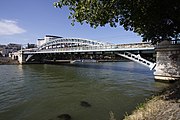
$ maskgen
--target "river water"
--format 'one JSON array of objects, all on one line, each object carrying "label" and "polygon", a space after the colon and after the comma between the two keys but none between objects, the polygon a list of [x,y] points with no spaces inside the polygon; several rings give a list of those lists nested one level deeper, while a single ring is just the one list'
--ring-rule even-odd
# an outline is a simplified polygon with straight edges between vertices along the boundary
[{"label": "river water", "polygon": [[[123,118],[126,113],[130,114],[135,107],[153,94],[163,89],[167,84],[163,83],[155,82],[153,78],[153,73],[147,68],[136,63],[132,62],[112,62],[108,63],[89,63],[75,64],[53,65],[46,64],[18,65],[0,65],[0,120],[59,120],[58,116],[62,114],[68,114],[72,116],[72,120],[109,120],[109,113],[111,110],[114,114],[116,119],[119,120],[123,119]],[[81,106],[81,101],[86,101],[92,106],[88,107]]]}]

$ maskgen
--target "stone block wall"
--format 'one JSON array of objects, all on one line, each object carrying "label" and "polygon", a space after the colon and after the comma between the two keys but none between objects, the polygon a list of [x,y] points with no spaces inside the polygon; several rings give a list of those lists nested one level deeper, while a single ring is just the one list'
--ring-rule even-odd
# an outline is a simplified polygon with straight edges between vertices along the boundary
[{"label": "stone block wall", "polygon": [[165,80],[167,81],[180,80],[180,44],[172,44],[171,42],[167,41],[163,41],[163,42],[159,44],[156,48],[157,55],[156,58],[156,66],[155,70],[156,70],[154,73],[155,80]]}]

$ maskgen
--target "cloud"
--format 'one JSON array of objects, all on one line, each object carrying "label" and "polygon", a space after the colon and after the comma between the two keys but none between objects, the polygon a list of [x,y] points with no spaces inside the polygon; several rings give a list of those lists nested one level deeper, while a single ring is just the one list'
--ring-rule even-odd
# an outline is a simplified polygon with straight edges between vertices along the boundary
[{"label": "cloud", "polygon": [[0,36],[6,35],[10,35],[19,34],[26,32],[27,31],[23,29],[18,26],[16,21],[10,20],[0,20]]}]

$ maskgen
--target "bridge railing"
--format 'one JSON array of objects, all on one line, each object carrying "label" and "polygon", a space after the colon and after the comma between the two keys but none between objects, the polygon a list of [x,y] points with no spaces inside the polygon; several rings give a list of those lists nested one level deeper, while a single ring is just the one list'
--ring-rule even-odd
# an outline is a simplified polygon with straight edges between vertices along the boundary
[{"label": "bridge railing", "polygon": [[121,44],[117,45],[118,47],[119,49],[119,47],[122,48],[145,48],[154,47],[152,44],[148,43],[134,43],[132,44]]},{"label": "bridge railing", "polygon": [[180,39],[176,39],[178,40],[173,40],[172,39],[171,44],[180,44]]},{"label": "bridge railing", "polygon": [[114,49],[113,50],[119,49],[123,49],[138,48],[147,48],[154,47],[154,46],[148,43],[144,43],[140,44],[139,43],[137,44],[130,44],[118,45],[114,45],[98,46],[88,46],[74,47],[70,47],[58,48],[54,48],[39,50],[42,51],[77,51],[92,50],[103,50],[106,49],[104,50],[112,49],[110,50]]}]

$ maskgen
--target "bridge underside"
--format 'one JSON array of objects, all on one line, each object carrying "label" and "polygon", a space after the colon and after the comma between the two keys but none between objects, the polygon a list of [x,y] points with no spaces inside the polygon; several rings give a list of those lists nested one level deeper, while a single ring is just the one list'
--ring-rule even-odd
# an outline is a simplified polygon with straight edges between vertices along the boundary
[{"label": "bridge underside", "polygon": [[[69,38],[57,38],[50,40],[50,39],[45,43],[40,45],[36,50],[32,51],[23,51],[22,63],[48,63],[67,62],[82,61],[86,60],[99,62],[104,61],[125,61],[130,60],[141,63],[142,64],[148,67],[151,63],[155,62],[155,55],[154,46],[149,43],[142,43],[122,44],[112,44],[100,42],[92,40],[85,39]],[[129,53],[130,54],[125,54],[125,53]]]},{"label": "bridge underside", "polygon": [[[107,52],[109,51],[105,52],[73,52],[55,53],[41,53],[33,54],[29,59],[27,54],[25,63],[58,63],[69,62],[77,60],[95,60],[96,62],[117,61],[129,61],[129,60],[123,57],[118,55],[118,53],[124,53],[122,52]],[[154,51],[134,51],[130,53],[137,54],[141,55],[144,58],[150,61],[154,62],[155,60],[155,55]]]}]

